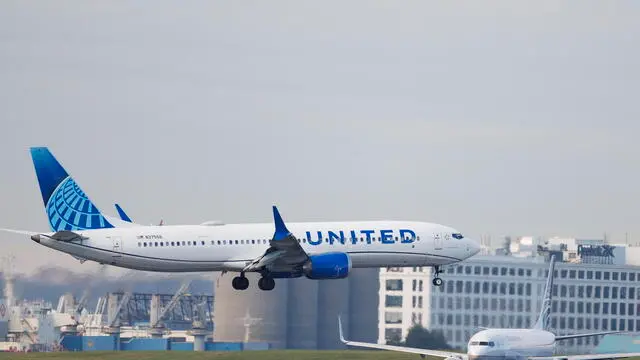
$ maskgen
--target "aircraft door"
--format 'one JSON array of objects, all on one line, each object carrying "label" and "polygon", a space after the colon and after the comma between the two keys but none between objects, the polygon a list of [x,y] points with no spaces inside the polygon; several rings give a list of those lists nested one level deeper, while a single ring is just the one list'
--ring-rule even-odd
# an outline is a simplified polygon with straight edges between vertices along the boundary
[{"label": "aircraft door", "polygon": [[442,250],[443,246],[443,242],[442,235],[438,233],[434,233],[434,249],[437,250]]},{"label": "aircraft door", "polygon": [[112,241],[113,249],[114,254],[112,255],[115,257],[119,257],[121,256],[122,248],[122,244],[121,237],[111,237]]}]

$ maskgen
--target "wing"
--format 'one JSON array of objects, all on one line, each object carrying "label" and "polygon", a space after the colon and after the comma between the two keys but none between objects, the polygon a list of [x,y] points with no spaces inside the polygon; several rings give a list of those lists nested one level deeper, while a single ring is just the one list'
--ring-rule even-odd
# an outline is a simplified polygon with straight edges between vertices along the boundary
[{"label": "wing", "polygon": [[640,353],[605,353],[601,354],[596,354],[574,355],[563,356],[545,357],[528,357],[529,360],[583,360],[616,359],[634,357],[640,357]]},{"label": "wing", "polygon": [[574,334],[568,335],[556,336],[555,339],[557,341],[569,339],[585,337],[594,336],[605,335],[609,334],[620,333],[620,331],[607,331],[605,332],[590,333],[582,334]]},{"label": "wing", "polygon": [[270,248],[261,256],[254,260],[243,269],[244,272],[259,271],[265,269],[271,272],[289,272],[291,273],[302,272],[302,265],[309,259],[308,254],[304,251],[297,238],[287,229],[281,216],[276,206],[273,206],[273,212],[275,227],[275,232],[273,237],[270,241]]},{"label": "wing", "polygon": [[341,320],[339,316],[338,321],[340,341],[349,346],[375,349],[409,353],[421,355],[423,357],[428,356],[439,357],[447,359],[453,359],[468,360],[467,354],[434,350],[415,348],[398,346],[350,341],[345,339],[343,334]]}]

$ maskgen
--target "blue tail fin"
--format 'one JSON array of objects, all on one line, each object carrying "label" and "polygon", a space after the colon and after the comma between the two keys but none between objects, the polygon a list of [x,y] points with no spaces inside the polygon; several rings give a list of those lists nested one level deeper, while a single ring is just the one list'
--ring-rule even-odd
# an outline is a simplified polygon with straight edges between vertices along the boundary
[{"label": "blue tail fin", "polygon": [[46,147],[34,147],[30,149],[32,158],[49,222],[51,231],[101,229],[114,227],[100,212],[69,175]]}]

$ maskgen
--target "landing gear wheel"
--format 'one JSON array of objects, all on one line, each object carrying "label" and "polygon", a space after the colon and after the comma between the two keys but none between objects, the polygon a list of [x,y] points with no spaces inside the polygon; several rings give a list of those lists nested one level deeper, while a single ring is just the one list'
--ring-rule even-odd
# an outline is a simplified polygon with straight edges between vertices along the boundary
[{"label": "landing gear wheel", "polygon": [[273,290],[275,286],[275,282],[273,278],[269,277],[263,277],[259,279],[258,284],[259,289],[266,291],[268,291]]},{"label": "landing gear wheel", "polygon": [[247,289],[249,285],[249,281],[244,275],[244,274],[239,275],[241,276],[237,276],[233,278],[232,283],[232,287],[236,290],[245,290]]},{"label": "landing gear wheel", "polygon": [[443,280],[437,276],[445,271],[443,270],[442,270],[440,266],[434,266],[434,274],[433,272],[434,278],[432,284],[435,286],[442,286],[443,282]]}]

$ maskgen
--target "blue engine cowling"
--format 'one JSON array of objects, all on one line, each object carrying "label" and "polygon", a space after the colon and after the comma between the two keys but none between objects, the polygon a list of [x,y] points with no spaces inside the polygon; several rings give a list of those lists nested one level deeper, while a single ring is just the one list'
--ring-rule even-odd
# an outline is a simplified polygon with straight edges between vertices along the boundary
[{"label": "blue engine cowling", "polygon": [[303,272],[307,278],[320,280],[323,279],[341,279],[347,277],[352,267],[351,260],[348,254],[339,252],[310,255],[308,262],[303,265]]}]

